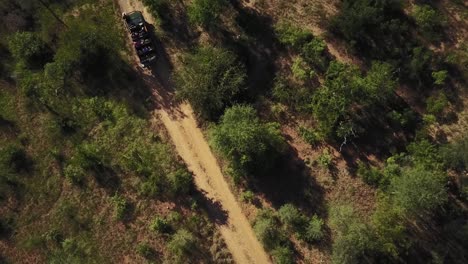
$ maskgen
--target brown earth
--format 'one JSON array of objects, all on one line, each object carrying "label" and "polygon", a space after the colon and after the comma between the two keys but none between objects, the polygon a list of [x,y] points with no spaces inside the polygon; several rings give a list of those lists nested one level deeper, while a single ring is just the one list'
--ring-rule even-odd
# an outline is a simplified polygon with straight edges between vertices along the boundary
[{"label": "brown earth", "polygon": [[[170,62],[159,58],[154,69],[155,75],[147,70],[141,71],[142,77],[148,86],[152,88],[157,106],[153,117],[160,120],[165,127],[175,146],[177,151],[194,175],[196,185],[206,197],[208,208],[234,259],[238,263],[267,263],[271,262],[263,247],[257,239],[248,220],[247,220],[223,176],[220,167],[203,135],[201,130],[198,126],[191,106],[185,102],[176,104],[170,85]],[[141,10],[149,24],[156,24],[154,19],[139,0],[118,0],[117,2],[122,12],[129,12],[135,10]]]}]

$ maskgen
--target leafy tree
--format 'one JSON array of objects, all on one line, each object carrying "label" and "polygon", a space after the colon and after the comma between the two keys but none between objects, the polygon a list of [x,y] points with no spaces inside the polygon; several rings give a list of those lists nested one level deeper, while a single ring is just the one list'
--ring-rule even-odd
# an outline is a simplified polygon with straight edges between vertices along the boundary
[{"label": "leafy tree", "polygon": [[188,16],[191,23],[205,27],[210,27],[214,25],[218,20],[218,18],[224,6],[228,4],[225,0],[193,0],[188,9]]},{"label": "leafy tree", "polygon": [[307,62],[313,65],[319,69],[319,70],[324,71],[328,66],[329,61],[325,54],[326,49],[327,47],[326,43],[322,39],[315,37],[313,39],[302,46],[301,54]]},{"label": "leafy tree", "polygon": [[189,101],[194,108],[194,110],[204,118],[209,119],[214,119],[218,117],[226,107],[234,103],[235,98],[245,87],[246,72],[244,66],[237,61],[236,57],[232,52],[217,48],[206,47],[197,49],[194,53],[185,56],[183,62],[184,66],[177,72],[175,77],[176,83],[180,97]]},{"label": "leafy tree", "polygon": [[303,239],[309,242],[316,242],[322,239],[324,235],[323,227],[324,223],[325,222],[316,215],[314,215],[310,220],[308,223],[304,233],[301,237]]},{"label": "leafy tree", "polygon": [[448,72],[446,70],[442,70],[440,71],[432,72],[432,76],[434,80],[434,84],[437,85],[443,85],[445,82],[448,76]]},{"label": "leafy tree", "polygon": [[460,138],[457,138],[452,142],[446,145],[441,148],[441,156],[445,162],[449,167],[459,171],[463,171],[468,169],[468,136],[465,135]]},{"label": "leafy tree", "polygon": [[306,224],[307,220],[306,218],[294,205],[290,204],[286,204],[282,206],[281,206],[279,210],[278,211],[278,216],[280,220],[288,229],[296,231],[302,229],[305,224]]},{"label": "leafy tree", "polygon": [[301,82],[307,81],[309,79],[313,77],[314,73],[314,72],[301,57],[296,57],[293,61],[291,68],[292,73],[295,79]]},{"label": "leafy tree", "polygon": [[341,4],[338,14],[332,18],[330,25],[332,31],[337,33],[350,43],[356,50],[373,58],[383,59],[384,58],[392,58],[399,59],[405,51],[407,43],[404,37],[408,32],[408,26],[401,17],[403,17],[402,6],[403,1],[397,0],[343,0]]},{"label": "leafy tree", "polygon": [[334,241],[332,247],[332,263],[362,263],[366,259],[370,252],[373,252],[375,247],[372,233],[370,228],[360,219],[356,215],[352,207],[345,205],[335,205],[337,204],[331,206],[329,213],[330,217],[330,226],[335,232]]},{"label": "leafy tree", "polygon": [[445,175],[442,171],[428,169],[421,166],[416,166],[411,168],[405,168],[400,177],[396,177],[392,179],[389,188],[396,206],[400,207],[410,215],[419,215],[429,213],[446,202],[448,197],[446,187],[447,180]]},{"label": "leafy tree", "polygon": [[441,29],[443,22],[442,16],[434,9],[428,5],[415,5],[412,14],[414,18],[416,23],[422,30],[422,34],[432,40],[437,40],[440,36],[438,33]]},{"label": "leafy tree", "polygon": [[36,34],[32,32],[25,32],[17,32],[11,36],[8,43],[9,49],[13,56],[18,62],[23,64],[29,67],[33,66],[38,60],[42,60],[41,56],[43,56],[45,52],[45,44]]},{"label": "leafy tree", "polygon": [[141,242],[143,243],[139,243],[136,248],[137,253],[143,257],[149,259],[147,258],[151,258],[154,254],[154,250],[150,245],[145,242]]},{"label": "leafy tree", "polygon": [[270,210],[264,210],[259,213],[255,221],[253,228],[257,236],[267,250],[271,251],[285,243],[286,239],[285,235],[281,232],[280,228],[280,223],[274,214],[274,212]]},{"label": "leafy tree", "polygon": [[432,96],[427,99],[426,104],[427,113],[431,114],[436,116],[441,114],[448,105],[449,103],[447,97],[443,91],[442,91],[435,95]]},{"label": "leafy tree", "polygon": [[397,82],[393,76],[393,68],[390,64],[379,62],[373,62],[370,69],[362,80],[362,86],[363,92],[368,99],[371,103],[376,102],[383,102],[387,100],[393,93],[397,86]]},{"label": "leafy tree", "polygon": [[295,263],[294,258],[294,253],[289,247],[285,246],[281,246],[272,250],[271,254],[275,264],[291,264]]},{"label": "leafy tree", "polygon": [[259,172],[259,169],[268,169],[272,164],[275,159],[282,150],[284,145],[284,140],[282,136],[277,123],[261,123],[254,109],[249,106],[237,106],[227,109],[225,113],[221,118],[220,124],[214,127],[211,132],[211,137],[213,145],[220,153],[230,161],[230,165],[236,174],[250,173]]},{"label": "leafy tree", "polygon": [[388,184],[388,178],[385,177],[378,168],[373,166],[369,166],[366,164],[362,162],[358,162],[358,164],[357,175],[362,178],[364,182],[370,185],[377,186],[381,186],[383,187]]}]

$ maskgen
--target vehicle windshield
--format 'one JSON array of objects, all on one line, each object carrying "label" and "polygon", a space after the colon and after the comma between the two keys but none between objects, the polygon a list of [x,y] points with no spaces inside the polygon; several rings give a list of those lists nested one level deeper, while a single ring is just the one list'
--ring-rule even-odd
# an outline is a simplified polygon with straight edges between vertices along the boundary
[{"label": "vehicle windshield", "polygon": [[128,15],[128,19],[131,23],[135,25],[140,25],[138,24],[143,23],[143,17],[141,13],[142,12],[133,12],[129,14]]}]

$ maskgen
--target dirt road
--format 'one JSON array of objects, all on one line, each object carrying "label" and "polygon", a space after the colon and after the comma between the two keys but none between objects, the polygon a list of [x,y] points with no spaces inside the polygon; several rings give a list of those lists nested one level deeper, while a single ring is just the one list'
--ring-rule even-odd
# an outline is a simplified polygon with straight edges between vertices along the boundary
[{"label": "dirt road", "polygon": [[[185,162],[190,170],[194,173],[196,186],[203,192],[212,206],[216,205],[220,207],[215,213],[211,207],[212,215],[221,212],[224,216],[214,215],[214,219],[219,219],[216,223],[236,263],[272,263],[255,235],[250,224],[241,209],[223,176],[220,168],[195,120],[192,108],[187,103],[173,104],[173,95],[169,86],[169,76],[156,76],[146,73],[145,80],[148,85],[153,88],[153,92],[158,108],[155,112],[155,118],[159,118],[166,128],[179,154]],[[150,24],[155,24],[154,19],[145,9],[139,0],[116,0],[122,12],[129,12],[135,10],[143,11],[145,17]],[[156,75],[165,74],[169,72],[163,64],[156,67]]]}]

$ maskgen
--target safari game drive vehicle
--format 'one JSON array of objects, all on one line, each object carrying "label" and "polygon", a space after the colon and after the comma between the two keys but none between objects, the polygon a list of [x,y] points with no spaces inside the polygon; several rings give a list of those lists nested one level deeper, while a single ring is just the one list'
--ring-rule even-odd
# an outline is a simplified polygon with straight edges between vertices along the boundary
[{"label": "safari game drive vehicle", "polygon": [[155,49],[154,48],[143,16],[140,11],[134,11],[129,13],[123,13],[122,18],[124,19],[126,26],[130,33],[133,43],[133,45],[139,58],[142,67],[146,67],[148,64],[156,59]]}]

